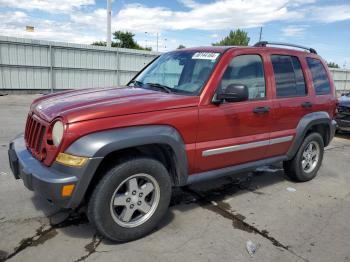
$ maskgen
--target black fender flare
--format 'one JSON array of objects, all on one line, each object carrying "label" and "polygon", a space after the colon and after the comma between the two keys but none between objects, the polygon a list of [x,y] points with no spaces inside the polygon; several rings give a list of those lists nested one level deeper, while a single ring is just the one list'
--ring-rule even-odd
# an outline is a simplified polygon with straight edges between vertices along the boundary
[{"label": "black fender flare", "polygon": [[92,158],[103,158],[109,154],[116,151],[138,146],[144,146],[152,144],[164,144],[170,147],[174,153],[175,156],[177,181],[178,185],[182,185],[186,184],[188,176],[188,164],[184,141],[178,131],[173,127],[166,125],[147,125],[145,126],[137,126],[122,128],[100,131],[86,135],[78,139],[69,146],[65,151],[66,153],[74,155]]},{"label": "black fender flare", "polygon": [[297,126],[296,130],[296,134],[292,144],[287,153],[287,157],[288,159],[292,159],[294,157],[298,150],[304,139],[306,134],[311,127],[320,124],[324,124],[328,126],[329,128],[328,136],[329,136],[326,141],[325,146],[327,146],[332,139],[334,135],[336,126],[336,124],[334,120],[332,120],[328,113],[324,111],[318,111],[320,112],[315,112],[307,114],[300,120]]}]

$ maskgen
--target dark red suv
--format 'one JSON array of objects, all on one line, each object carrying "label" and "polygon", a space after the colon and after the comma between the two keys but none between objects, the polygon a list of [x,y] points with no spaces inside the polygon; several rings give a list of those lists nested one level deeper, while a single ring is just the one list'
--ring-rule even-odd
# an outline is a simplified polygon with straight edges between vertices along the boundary
[{"label": "dark red suv", "polygon": [[203,47],[178,50],[161,55],[147,66],[126,86],[119,88],[89,89],[63,92],[40,97],[33,102],[30,109],[24,135],[20,135],[10,143],[9,156],[11,167],[15,177],[22,179],[26,187],[37,192],[50,202],[63,207],[73,209],[87,203],[88,217],[102,235],[114,241],[128,241],[142,237],[153,230],[167,211],[173,187],[182,186],[209,179],[214,179],[244,171],[253,170],[259,166],[283,161],[286,174],[296,181],[307,181],[314,178],[321,165],[325,146],[332,140],[335,130],[334,116],[337,102],[333,83],[325,63],[316,53],[315,49],[293,46],[306,49],[302,51],[266,46],[282,44],[278,43],[259,42],[254,47]]}]

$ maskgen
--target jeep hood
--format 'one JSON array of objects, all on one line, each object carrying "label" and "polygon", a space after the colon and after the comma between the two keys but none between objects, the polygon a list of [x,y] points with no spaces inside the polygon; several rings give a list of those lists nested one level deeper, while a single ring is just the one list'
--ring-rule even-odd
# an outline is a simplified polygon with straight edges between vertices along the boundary
[{"label": "jeep hood", "polygon": [[342,106],[346,107],[350,107],[350,97],[348,96],[342,96],[337,100],[339,101],[339,105]]},{"label": "jeep hood", "polygon": [[69,91],[57,93],[40,97],[33,102],[31,109],[34,113],[46,121],[50,122],[58,117],[62,117],[69,123],[107,117],[132,114],[145,112],[165,110],[187,107],[197,106],[199,101],[199,97],[174,94],[170,94],[162,92],[145,89],[129,87],[123,87],[121,88],[113,87],[111,88],[87,89],[81,90]]}]

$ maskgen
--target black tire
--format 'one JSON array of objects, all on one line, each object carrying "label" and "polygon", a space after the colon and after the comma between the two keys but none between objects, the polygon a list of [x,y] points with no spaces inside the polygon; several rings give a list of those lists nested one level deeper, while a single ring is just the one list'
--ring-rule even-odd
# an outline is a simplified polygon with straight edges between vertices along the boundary
[{"label": "black tire", "polygon": [[[168,172],[164,166],[158,161],[146,158],[137,158],[119,164],[107,171],[94,190],[88,204],[88,216],[90,221],[101,235],[113,241],[120,242],[125,242],[135,240],[148,234],[152,231],[167,212],[171,196],[171,180]],[[113,217],[113,212],[111,208],[112,196],[114,200],[116,190],[122,183],[126,184],[128,180],[127,179],[138,174],[147,174],[153,178],[159,184],[159,201],[151,216],[143,223],[134,227],[127,227],[119,225]]]},{"label": "black tire", "polygon": [[[299,182],[305,182],[313,179],[316,175],[322,163],[324,151],[324,144],[322,136],[318,133],[310,133],[310,134],[306,136],[304,140],[293,159],[283,162],[283,166],[286,174],[291,180]],[[319,147],[319,154],[317,164],[311,172],[305,172],[302,166],[303,154],[306,147],[311,143],[317,143]]]}]

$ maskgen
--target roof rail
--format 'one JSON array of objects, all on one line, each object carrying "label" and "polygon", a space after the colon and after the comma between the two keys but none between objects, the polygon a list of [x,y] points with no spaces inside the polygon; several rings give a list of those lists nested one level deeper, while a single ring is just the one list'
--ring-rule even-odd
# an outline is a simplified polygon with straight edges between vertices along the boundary
[{"label": "roof rail", "polygon": [[280,42],[276,42],[260,41],[255,44],[254,47],[266,47],[268,45],[277,45],[293,47],[302,49],[307,50],[311,53],[317,54],[316,50],[312,48],[307,47],[299,45],[292,44]]}]

